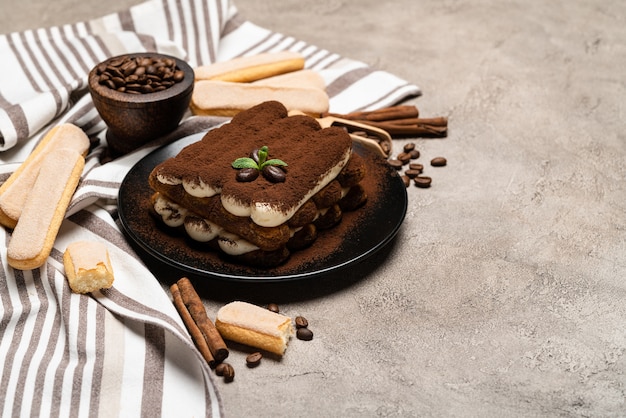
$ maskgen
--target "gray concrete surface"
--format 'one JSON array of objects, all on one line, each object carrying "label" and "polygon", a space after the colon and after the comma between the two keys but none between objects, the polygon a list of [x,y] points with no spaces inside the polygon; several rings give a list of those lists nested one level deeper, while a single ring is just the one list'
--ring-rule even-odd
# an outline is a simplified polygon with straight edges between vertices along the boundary
[{"label": "gray concrete surface", "polygon": [[[448,167],[428,170],[434,179],[432,189],[410,188],[408,216],[394,245],[346,277],[255,289],[207,284],[206,305],[213,312],[226,300],[245,296],[277,301],[287,315],[305,314],[316,334],[312,342],[293,341],[283,361],[268,359],[255,370],[243,367],[246,350],[234,350],[230,360],[238,367],[235,383],[217,382],[227,416],[293,417],[298,416],[350,417],[475,416],[580,416],[613,417],[626,415],[626,153],[625,123],[626,5],[623,1],[461,0],[346,1],[236,0],[235,4],[251,21],[394,73],[423,87],[423,96],[414,100],[424,116],[449,116],[450,136],[443,140],[416,140],[424,159],[440,154],[448,158]],[[0,30],[4,32],[87,19],[120,9],[139,0],[83,1],[1,0]]]}]

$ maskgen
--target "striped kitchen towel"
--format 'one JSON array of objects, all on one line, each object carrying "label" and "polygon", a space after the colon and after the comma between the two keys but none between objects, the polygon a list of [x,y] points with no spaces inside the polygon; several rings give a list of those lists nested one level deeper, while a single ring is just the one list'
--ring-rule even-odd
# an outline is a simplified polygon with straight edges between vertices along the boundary
[{"label": "striped kitchen towel", "polygon": [[[134,164],[157,147],[194,133],[204,132],[228,120],[187,115],[177,130],[125,156],[106,162],[99,157],[106,153],[105,127],[86,90],[88,70],[107,57],[130,52],[155,51],[181,57],[194,66],[265,52],[291,50],[304,54],[307,68],[318,70],[327,83],[331,112],[340,113],[389,106],[421,93],[418,87],[389,73],[258,26],[243,18],[229,0],[148,0],[129,9],[86,22],[0,35],[0,183],[4,182],[53,126],[68,122],[81,127],[93,142],[81,180],[46,265],[31,271],[17,271],[8,266],[6,248],[11,232],[0,228],[0,311],[0,416],[221,416],[223,408],[210,369],[198,353],[163,287],[126,242],[117,222],[116,199],[121,181]],[[113,288],[84,296],[71,293],[64,274],[62,254],[69,243],[84,239],[106,242],[110,251],[116,279]]]}]

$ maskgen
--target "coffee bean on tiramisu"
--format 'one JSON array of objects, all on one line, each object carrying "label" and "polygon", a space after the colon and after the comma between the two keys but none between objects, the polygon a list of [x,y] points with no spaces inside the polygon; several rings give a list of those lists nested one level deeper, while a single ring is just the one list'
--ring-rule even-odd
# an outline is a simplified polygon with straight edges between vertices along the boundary
[{"label": "coffee bean on tiramisu", "polygon": [[430,177],[424,176],[418,176],[413,179],[415,186],[416,186],[420,188],[428,188],[431,186],[432,180]]},{"label": "coffee bean on tiramisu", "polygon": [[308,328],[298,328],[296,332],[296,336],[299,340],[308,341],[312,340],[313,338],[313,332]]},{"label": "coffee bean on tiramisu", "polygon": [[416,170],[420,172],[420,173],[422,172],[424,167],[423,164],[417,163],[410,163],[409,165],[409,169],[412,170]]},{"label": "coffee bean on tiramisu", "polygon": [[405,174],[404,173],[401,177],[402,180],[405,186],[405,187],[409,187],[411,179]]},{"label": "coffee bean on tiramisu", "polygon": [[420,152],[417,150],[415,149],[411,151],[410,150],[409,154],[412,160],[413,159],[418,159],[420,156]]},{"label": "coffee bean on tiramisu", "polygon": [[279,309],[278,305],[274,303],[270,303],[269,305],[268,303],[267,309],[275,313],[279,313]]},{"label": "coffee bean on tiramisu", "polygon": [[387,160],[389,165],[397,170],[399,170],[403,167],[403,163],[400,160],[396,159]]},{"label": "coffee bean on tiramisu", "polygon": [[437,167],[445,166],[447,164],[447,160],[443,157],[436,157],[431,160],[431,165]]},{"label": "coffee bean on tiramisu", "polygon": [[263,356],[261,352],[256,352],[249,354],[246,358],[246,365],[251,368],[255,367],[259,365]]},{"label": "coffee bean on tiramisu", "polygon": [[284,182],[286,178],[285,172],[281,168],[271,165],[263,167],[262,171],[263,175],[272,183],[277,183]]},{"label": "coffee bean on tiramisu", "polygon": [[399,153],[396,158],[404,164],[402,165],[409,163],[409,162],[411,159],[411,158],[410,154],[403,152],[401,153]]},{"label": "coffee bean on tiramisu", "polygon": [[404,172],[404,173],[409,179],[413,179],[421,174],[422,171],[420,170],[409,169]]},{"label": "coffee bean on tiramisu", "polygon": [[242,169],[237,171],[236,177],[237,181],[242,182],[250,182],[255,180],[259,175],[259,170],[255,168],[244,168]]},{"label": "coffee bean on tiramisu", "polygon": [[295,319],[295,322],[296,328],[304,328],[308,327],[308,321],[305,317],[301,316],[297,316]]},{"label": "coffee bean on tiramisu", "polygon": [[415,144],[413,143],[406,143],[403,148],[404,152],[409,153],[414,150],[415,150]]}]

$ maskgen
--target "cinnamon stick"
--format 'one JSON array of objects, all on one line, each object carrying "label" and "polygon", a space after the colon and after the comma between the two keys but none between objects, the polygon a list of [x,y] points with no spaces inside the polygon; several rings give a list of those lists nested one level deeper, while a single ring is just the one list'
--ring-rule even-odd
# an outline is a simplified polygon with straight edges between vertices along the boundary
[{"label": "cinnamon stick", "polygon": [[170,291],[173,297],[173,302],[183,321],[188,330],[189,331],[194,342],[201,354],[211,368],[216,367],[216,362],[201,331],[194,321],[183,301],[178,285],[175,283],[170,286]]},{"label": "cinnamon stick", "polygon": [[404,105],[399,105],[368,111],[359,111],[343,114],[326,113],[322,116],[332,116],[350,120],[373,121],[386,121],[398,119],[413,118],[417,118],[419,115],[419,111],[416,106]]},{"label": "cinnamon stick", "polygon": [[411,136],[434,137],[444,137],[447,133],[447,127],[443,126],[423,125],[413,125],[397,124],[390,122],[360,121],[358,121],[385,130],[390,136],[398,136],[402,135]]},{"label": "cinnamon stick", "polygon": [[[435,117],[433,118],[408,118],[396,119],[388,122],[395,124],[402,125],[421,125],[432,126],[447,127],[447,117]],[[363,123],[367,123],[369,121],[360,121]]]},{"label": "cinnamon stick", "polygon": [[228,357],[229,353],[227,346],[213,323],[208,317],[202,301],[196,292],[188,278],[180,278],[177,283],[183,303],[188,310],[195,323],[203,335],[211,353],[218,364]]}]

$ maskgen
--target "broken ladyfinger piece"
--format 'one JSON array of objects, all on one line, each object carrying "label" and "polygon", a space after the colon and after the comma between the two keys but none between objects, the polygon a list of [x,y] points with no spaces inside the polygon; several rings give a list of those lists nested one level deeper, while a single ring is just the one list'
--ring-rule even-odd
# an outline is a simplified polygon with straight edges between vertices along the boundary
[{"label": "broken ladyfinger piece", "polygon": [[104,243],[92,241],[78,241],[68,245],[64,253],[63,259],[65,270],[69,285],[72,291],[76,293],[89,293],[94,291],[111,287],[114,281],[114,275],[108,250]]}]

